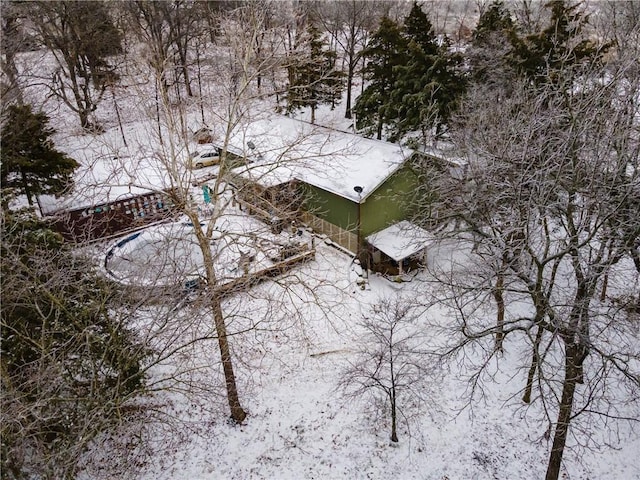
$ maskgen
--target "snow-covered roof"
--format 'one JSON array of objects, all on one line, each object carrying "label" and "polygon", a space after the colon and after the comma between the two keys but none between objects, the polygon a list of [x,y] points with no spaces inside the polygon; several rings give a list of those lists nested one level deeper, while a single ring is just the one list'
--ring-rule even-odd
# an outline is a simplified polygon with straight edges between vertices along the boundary
[{"label": "snow-covered roof", "polygon": [[[238,125],[231,136],[227,151],[252,161],[249,166],[236,171],[267,187],[297,179],[357,202],[359,196],[352,188],[357,185],[363,187],[362,202],[401,166],[413,151],[394,144],[365,138],[278,115],[274,115],[269,118],[251,121]],[[165,163],[157,155],[163,155],[162,148],[152,145],[125,147],[121,142],[118,129],[113,129],[99,137],[81,136],[66,144],[65,151],[82,164],[75,175],[74,192],[62,198],[40,196],[43,212],[49,214],[61,209],[71,209],[111,202],[133,196],[167,189],[173,187],[171,175],[167,175]],[[188,156],[184,148],[175,155],[185,163],[182,180],[192,182],[200,176],[216,172],[216,167],[210,167],[207,172],[190,171],[186,168]],[[203,151],[220,145],[216,143],[195,145],[196,150]],[[137,126],[140,132],[144,133],[143,126]]]},{"label": "snow-covered roof", "polygon": [[432,234],[418,226],[408,221],[403,220],[365,238],[367,242],[396,261],[400,261],[426,248],[434,239]]},{"label": "snow-covered roof", "polygon": [[[323,127],[281,116],[276,116],[253,122],[236,131],[230,140],[230,146],[237,151],[251,152],[257,160],[247,166],[236,169],[235,173],[265,186],[273,186],[293,179],[297,179],[355,202],[362,202],[404,164],[413,151],[396,144],[364,138],[353,134]],[[363,188],[360,196],[354,189],[355,185]]]},{"label": "snow-covered roof", "polygon": [[44,195],[39,197],[43,213],[50,214],[62,209],[73,209],[102,204],[163,190],[171,187],[156,160],[149,158],[132,158],[112,156],[98,156],[86,164],[81,165],[75,176],[75,189],[71,194],[59,199]]}]

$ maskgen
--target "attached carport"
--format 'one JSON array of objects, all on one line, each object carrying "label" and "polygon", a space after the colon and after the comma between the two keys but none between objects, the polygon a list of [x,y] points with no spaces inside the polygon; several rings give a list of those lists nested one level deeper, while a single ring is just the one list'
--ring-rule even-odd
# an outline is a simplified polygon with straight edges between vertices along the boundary
[{"label": "attached carport", "polygon": [[433,235],[419,226],[404,220],[366,237],[371,261],[371,268],[375,271],[400,275],[413,268],[417,268],[425,263],[427,247],[434,241]]}]

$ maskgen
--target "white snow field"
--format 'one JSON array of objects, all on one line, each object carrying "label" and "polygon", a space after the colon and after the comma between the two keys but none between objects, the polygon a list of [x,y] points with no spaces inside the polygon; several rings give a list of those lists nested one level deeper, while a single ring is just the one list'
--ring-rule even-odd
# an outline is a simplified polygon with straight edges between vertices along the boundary
[{"label": "white snow field", "polygon": [[[339,387],[341,375],[365,340],[358,320],[373,315],[372,306],[382,298],[421,298],[435,287],[428,272],[422,272],[410,282],[396,283],[377,275],[371,275],[365,291],[357,286],[358,270],[350,256],[316,237],[316,260],[296,267],[291,273],[225,300],[223,307],[233,334],[232,341],[242,404],[249,416],[241,427],[229,424],[216,340],[202,340],[154,369],[150,378],[159,391],[145,400],[161,410],[148,417],[145,424],[123,425],[117,440],[98,442],[82,479],[135,478],[142,480],[287,479],[432,479],[436,480],[507,479],[535,480],[543,477],[551,441],[544,437],[548,425],[538,404],[526,407],[519,401],[526,374],[521,368],[528,353],[527,343],[509,342],[504,355],[494,360],[483,376],[482,388],[470,402],[469,373],[481,357],[471,350],[455,363],[436,368],[416,386],[420,397],[400,398],[402,414],[398,446],[389,441],[388,405],[381,396],[347,397]],[[640,479],[640,467],[635,461],[640,441],[629,424],[619,424],[612,436],[594,422],[592,443],[583,448],[581,439],[573,439],[565,457],[564,476],[568,479]],[[197,267],[198,257],[188,225],[178,220],[175,224],[150,227],[124,250],[120,263],[127,257],[138,257],[138,264],[165,266],[152,246],[159,240],[162,252],[172,251],[172,264]],[[182,322],[184,339],[212,331],[207,309],[196,302],[174,312],[176,322]],[[427,264],[433,268],[463,263],[468,244],[436,245],[428,251]],[[447,323],[447,313],[433,308],[424,314],[423,325],[436,344],[441,325]],[[234,210],[235,225],[265,233],[267,226]],[[174,243],[168,250],[164,243],[169,232]],[[141,332],[149,328],[144,318],[140,320]]]},{"label": "white snow field", "polygon": [[[315,261],[297,267],[295,275],[306,282],[281,280],[260,285],[224,301],[231,331],[238,332],[252,326],[252,331],[232,336],[242,404],[249,414],[242,426],[230,425],[214,340],[200,342],[154,371],[153,380],[172,385],[173,391],[162,391],[147,399],[152,405],[161,406],[162,415],[153,415],[154,422],[123,426],[120,440],[96,444],[101,460],[91,465],[82,478],[195,479],[432,479],[436,480],[505,479],[535,480],[544,477],[550,441],[543,437],[547,428],[538,404],[525,408],[519,399],[526,372],[517,369],[528,350],[517,342],[508,342],[505,354],[491,363],[482,379],[482,388],[469,403],[469,370],[480,357],[473,352],[446,367],[436,368],[416,385],[420,398],[400,398],[402,413],[396,446],[389,441],[388,405],[378,397],[347,398],[339,387],[342,372],[365,341],[357,320],[374,314],[370,307],[382,298],[408,298],[432,288],[427,274],[421,274],[411,282],[398,284],[373,274],[365,291],[356,286],[357,271],[348,256],[329,245],[319,243]],[[591,449],[584,449],[575,438],[565,456],[564,479],[639,479],[640,467],[635,460],[640,447],[638,436],[624,423],[612,437],[594,423]],[[430,252],[429,263],[443,265],[459,257],[464,245],[449,245]],[[176,320],[205,332],[207,319],[193,320],[195,306],[176,311]],[[424,328],[433,330],[434,343],[440,333],[434,324],[447,322],[443,312],[431,308],[421,321]],[[183,385],[198,385],[191,391],[178,391],[174,382],[161,380],[178,371],[186,360],[191,371],[181,374]]]}]

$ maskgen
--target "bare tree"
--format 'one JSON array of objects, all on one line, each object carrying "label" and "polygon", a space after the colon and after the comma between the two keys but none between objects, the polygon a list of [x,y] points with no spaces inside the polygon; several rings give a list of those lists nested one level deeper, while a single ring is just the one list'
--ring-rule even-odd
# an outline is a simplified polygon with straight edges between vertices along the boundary
[{"label": "bare tree", "polygon": [[379,2],[356,0],[337,0],[330,2],[318,2],[315,9],[315,16],[325,29],[330,32],[340,49],[346,64],[346,89],[345,118],[352,119],[352,91],[354,79],[362,56],[362,51],[365,47],[370,32],[375,29],[377,19],[381,14],[381,6]]},{"label": "bare tree", "polygon": [[189,50],[193,40],[197,35],[202,25],[199,16],[200,10],[197,3],[178,0],[169,2],[134,1],[128,2],[123,6],[128,11],[130,23],[135,33],[148,49],[148,62],[160,80],[160,86],[163,95],[167,95],[170,81],[176,86],[176,95],[180,96],[180,85],[183,85],[187,96],[192,98],[193,94],[191,82]]},{"label": "bare tree", "polygon": [[[139,165],[138,169],[147,168],[161,172],[162,182],[178,211],[187,217],[193,230],[194,240],[202,260],[202,269],[198,274],[209,316],[213,321],[214,333],[221,361],[225,382],[227,401],[232,420],[242,424],[247,414],[241,404],[237,383],[228,322],[223,306],[223,298],[229,293],[222,286],[227,280],[217,267],[229,250],[224,248],[225,243],[232,249],[244,248],[241,241],[252,242],[256,234],[223,232],[218,222],[231,210],[234,199],[231,194],[227,173],[254,155],[248,138],[242,139],[245,129],[268,109],[264,102],[266,95],[264,85],[259,90],[256,79],[260,76],[269,75],[273,69],[283,69],[283,46],[279,46],[267,55],[262,51],[259,56],[254,47],[263,35],[272,36],[269,15],[257,4],[250,3],[234,10],[220,20],[221,44],[211,52],[215,59],[214,70],[204,73],[203,78],[212,79],[206,85],[209,102],[207,112],[208,125],[212,125],[211,138],[220,154],[215,176],[206,180],[208,200],[206,213],[193,193],[193,186],[203,183],[190,161],[193,121],[186,104],[175,105],[168,96],[160,95],[156,117],[158,141],[151,150],[146,165]],[[163,70],[153,69],[156,81],[162,82]],[[158,184],[152,185],[141,180],[140,186],[153,189],[161,188]],[[234,285],[236,290],[244,288],[239,279]],[[125,169],[130,167],[118,164],[113,169]],[[240,138],[241,146],[231,144]],[[243,279],[250,286],[250,279]]]},{"label": "bare tree", "polygon": [[398,442],[397,428],[398,417],[402,412],[401,405],[423,398],[423,383],[432,372],[426,367],[428,358],[424,349],[424,331],[418,323],[420,312],[416,307],[402,297],[392,299],[384,299],[372,307],[372,315],[363,317],[360,323],[363,333],[362,342],[355,361],[351,363],[341,375],[340,386],[348,395],[381,395],[388,401],[391,423],[390,440],[394,443]]},{"label": "bare tree", "polygon": [[[546,412],[557,412],[546,480],[558,479],[570,427],[581,414],[605,413],[619,393],[615,388],[607,391],[609,403],[594,400],[593,391],[601,384],[621,382],[637,388],[640,378],[633,366],[639,355],[632,341],[612,344],[610,338],[628,335],[632,320],[628,311],[609,308],[609,300],[601,304],[596,291],[607,276],[632,275],[638,271],[620,258],[629,258],[629,242],[638,235],[637,204],[626,200],[637,197],[639,153],[636,134],[637,82],[630,83],[625,75],[629,65],[617,68],[604,77],[599,70],[581,70],[579,75],[566,75],[566,82],[534,90],[523,84],[509,100],[489,105],[481,98],[471,97],[476,106],[468,105],[465,124],[459,131],[458,142],[466,148],[471,194],[460,196],[462,216],[476,238],[475,256],[481,261],[464,275],[442,280],[451,287],[450,303],[459,321],[457,325],[463,340],[449,351],[499,335],[501,339],[516,337],[518,331],[530,342],[532,354],[523,401],[542,401]],[[498,309],[505,308],[497,324],[488,324],[477,309],[492,294],[500,293]],[[514,301],[525,302],[529,308],[515,312],[510,305]],[[560,378],[552,373],[559,368],[565,374]]]},{"label": "bare tree", "polygon": [[21,87],[19,83],[19,73],[16,64],[16,56],[24,46],[25,40],[20,23],[20,17],[24,16],[20,4],[13,2],[3,2],[0,6],[2,14],[2,59],[0,65],[3,76],[2,89],[0,93],[3,99],[3,108],[13,100],[23,104],[23,96]]},{"label": "bare tree", "polygon": [[133,30],[142,41],[144,46],[147,50],[147,61],[158,80],[158,87],[164,99],[168,99],[169,82],[168,73],[170,69],[170,51],[172,44],[171,32],[167,22],[172,5],[166,2],[133,1],[125,4]]},{"label": "bare tree", "polygon": [[83,2],[67,1],[55,1],[53,2],[33,2],[33,8],[27,11],[43,43],[52,53],[58,66],[49,85],[50,90],[78,115],[82,128],[88,129],[97,128],[90,122],[90,116],[97,108],[108,86],[116,76],[115,68],[108,63],[108,58],[121,52],[121,36],[119,31],[115,28],[105,3],[100,1]]}]

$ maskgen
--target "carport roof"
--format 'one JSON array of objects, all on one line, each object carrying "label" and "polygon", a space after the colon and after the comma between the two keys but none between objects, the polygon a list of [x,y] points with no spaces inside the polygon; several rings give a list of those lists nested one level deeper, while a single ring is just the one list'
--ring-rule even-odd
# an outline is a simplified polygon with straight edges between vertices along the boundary
[{"label": "carport roof", "polygon": [[426,248],[434,239],[432,234],[418,226],[408,221],[404,220],[403,220],[365,238],[369,244],[381,251],[394,260],[398,262]]}]

